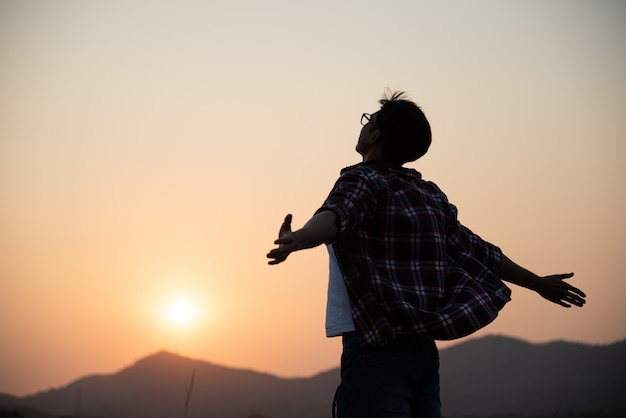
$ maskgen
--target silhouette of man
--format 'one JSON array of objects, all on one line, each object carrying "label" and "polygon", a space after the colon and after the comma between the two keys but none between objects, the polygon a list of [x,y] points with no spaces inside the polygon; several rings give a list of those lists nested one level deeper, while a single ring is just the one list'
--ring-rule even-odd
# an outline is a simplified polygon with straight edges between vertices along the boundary
[{"label": "silhouette of man", "polygon": [[280,264],[294,251],[329,243],[330,273],[327,312],[327,336],[342,335],[341,382],[334,397],[339,418],[396,417],[440,417],[439,362],[435,339],[455,339],[470,334],[491,322],[510,299],[510,290],[502,280],[533,290],[546,299],[565,307],[583,306],[586,294],[565,282],[573,273],[540,277],[511,261],[498,247],[483,240],[458,221],[456,208],[434,183],[423,180],[419,172],[403,167],[405,163],[417,160],[427,152],[431,142],[430,126],[421,109],[401,92],[396,92],[380,100],[380,109],[372,114],[363,114],[361,132],[355,149],[364,158],[361,163],[344,169],[324,203],[301,229],[291,231],[292,215],[287,215],[279,231],[278,246],[268,253],[269,264]]}]

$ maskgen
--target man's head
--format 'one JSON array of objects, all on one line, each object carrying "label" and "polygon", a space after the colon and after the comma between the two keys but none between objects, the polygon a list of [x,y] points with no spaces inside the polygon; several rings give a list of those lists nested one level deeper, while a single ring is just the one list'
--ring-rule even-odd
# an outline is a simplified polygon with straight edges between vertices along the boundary
[{"label": "man's head", "polygon": [[365,122],[356,150],[365,156],[364,151],[368,151],[374,143],[379,147],[382,159],[387,162],[399,165],[416,160],[426,153],[431,143],[431,131],[429,123],[420,108],[413,102],[406,99],[403,92],[395,92],[382,98],[379,102],[382,109],[371,115],[364,114]]}]

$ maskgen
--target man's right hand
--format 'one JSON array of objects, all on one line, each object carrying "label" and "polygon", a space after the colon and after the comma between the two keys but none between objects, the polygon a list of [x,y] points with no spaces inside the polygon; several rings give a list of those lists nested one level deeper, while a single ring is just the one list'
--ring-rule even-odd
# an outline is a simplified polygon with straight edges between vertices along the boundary
[{"label": "man's right hand", "polygon": [[267,254],[267,258],[273,259],[267,263],[271,265],[282,263],[287,258],[289,254],[295,250],[295,242],[291,228],[292,214],[287,214],[279,230],[279,238],[273,242],[279,245],[278,248],[274,248]]}]

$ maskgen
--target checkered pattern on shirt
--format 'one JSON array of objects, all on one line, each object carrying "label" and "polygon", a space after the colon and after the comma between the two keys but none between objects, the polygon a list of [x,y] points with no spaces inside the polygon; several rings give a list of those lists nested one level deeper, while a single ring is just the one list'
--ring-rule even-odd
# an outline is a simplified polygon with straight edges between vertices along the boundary
[{"label": "checkered pattern on shirt", "polygon": [[433,183],[422,180],[419,172],[410,169],[387,166],[372,162],[365,162],[342,170],[341,175],[323,205],[318,211],[331,210],[337,214],[340,233],[333,247],[344,276],[356,329],[363,341],[369,344],[380,344],[397,335],[419,335],[436,339],[451,339],[465,336],[490,323],[510,298],[510,291],[492,271],[500,264],[501,250],[486,242],[459,223],[455,206],[449,203],[444,193]]}]

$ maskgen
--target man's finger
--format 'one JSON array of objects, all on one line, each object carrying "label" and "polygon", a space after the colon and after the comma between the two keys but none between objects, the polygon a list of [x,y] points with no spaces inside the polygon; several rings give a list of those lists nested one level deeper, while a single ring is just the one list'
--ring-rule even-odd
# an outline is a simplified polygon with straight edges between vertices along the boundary
[{"label": "man's finger", "polygon": [[280,228],[279,232],[279,236],[281,236],[291,231],[292,214],[288,214],[285,218],[283,223]]},{"label": "man's finger", "polygon": [[569,290],[573,293],[574,293],[582,298],[585,298],[586,296],[586,294],[584,292],[577,288],[570,285],[569,288]]}]

